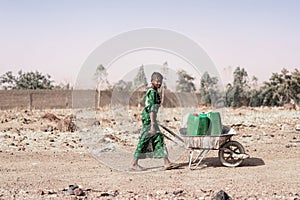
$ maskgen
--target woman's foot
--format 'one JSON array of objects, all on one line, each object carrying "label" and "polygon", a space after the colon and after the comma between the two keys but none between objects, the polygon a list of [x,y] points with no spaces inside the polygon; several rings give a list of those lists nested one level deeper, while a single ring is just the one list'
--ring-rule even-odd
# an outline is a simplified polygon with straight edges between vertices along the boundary
[{"label": "woman's foot", "polygon": [[167,164],[166,164],[164,168],[166,169],[164,170],[167,170],[176,169],[180,167],[180,164],[175,163],[171,163],[171,162]]},{"label": "woman's foot", "polygon": [[142,171],[147,170],[145,168],[139,165],[133,165],[130,167],[130,171]]}]

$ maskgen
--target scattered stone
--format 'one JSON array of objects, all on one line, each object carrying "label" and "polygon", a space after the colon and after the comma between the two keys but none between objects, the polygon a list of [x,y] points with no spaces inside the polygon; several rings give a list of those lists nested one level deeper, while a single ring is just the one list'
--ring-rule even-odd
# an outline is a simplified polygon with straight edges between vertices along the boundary
[{"label": "scattered stone", "polygon": [[241,136],[245,138],[248,137],[252,137],[252,135],[250,134],[245,134],[247,135],[243,135]]},{"label": "scattered stone", "polygon": [[77,129],[77,127],[73,121],[74,119],[75,121],[75,116],[73,115],[69,115],[64,119],[59,121],[57,127],[59,131],[64,132],[75,132]]},{"label": "scattered stone", "polygon": [[74,189],[74,192],[75,196],[84,196],[85,195],[83,190],[81,188],[78,188]]},{"label": "scattered stone", "polygon": [[22,120],[23,125],[24,124],[28,124],[32,121],[30,119],[24,118]]},{"label": "scattered stone", "polygon": [[80,187],[77,185],[69,185],[69,187],[62,190],[65,191],[67,195],[75,195],[74,190]]},{"label": "scattered stone", "polygon": [[104,139],[105,142],[119,142],[120,140],[121,139],[111,134],[105,134],[103,139]]},{"label": "scattered stone", "polygon": [[100,121],[96,120],[98,121],[93,122],[92,125],[95,126],[100,126]]},{"label": "scattered stone", "polygon": [[57,122],[61,120],[55,115],[51,113],[47,113],[41,117],[44,119],[47,119],[51,121],[56,121]]},{"label": "scattered stone", "polygon": [[57,193],[56,192],[52,190],[48,190],[47,193],[48,195],[52,195]]},{"label": "scattered stone", "polygon": [[115,150],[116,150],[114,146],[110,146],[112,147],[106,147],[99,150],[99,152],[103,152],[101,153],[108,152],[115,152]]},{"label": "scattered stone", "polygon": [[103,192],[99,195],[102,197],[106,197],[110,196],[115,197],[119,194],[118,190],[116,190],[114,191]]},{"label": "scattered stone", "polygon": [[176,196],[183,193],[184,191],[180,189],[180,190],[175,191],[172,193]]},{"label": "scattered stone", "polygon": [[39,189],[41,190],[38,190],[37,194],[40,195],[44,195],[45,194],[43,190]]},{"label": "scattered stone", "polygon": [[37,191],[37,194],[40,195],[47,195],[45,194],[50,195],[57,194],[55,191],[51,190],[49,190],[45,192],[45,191],[40,189],[40,190]]},{"label": "scattered stone", "polygon": [[232,199],[227,193],[222,190],[221,190],[211,199],[214,200],[232,200]]},{"label": "scattered stone", "polygon": [[297,144],[287,144],[286,147],[287,148],[297,147]]}]

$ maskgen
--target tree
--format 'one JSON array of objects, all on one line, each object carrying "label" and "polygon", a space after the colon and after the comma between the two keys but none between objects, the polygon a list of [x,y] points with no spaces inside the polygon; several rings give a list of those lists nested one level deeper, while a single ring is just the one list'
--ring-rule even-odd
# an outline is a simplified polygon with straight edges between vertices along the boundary
[{"label": "tree", "polygon": [[264,86],[262,86],[261,90],[262,90],[261,94],[262,98],[262,104],[266,106],[282,106],[283,104],[292,102],[299,103],[300,101],[300,73],[298,69],[295,69],[295,71],[291,73],[287,70],[288,69],[283,68],[280,73],[273,73],[268,82],[264,82]]},{"label": "tree", "polygon": [[53,82],[55,81],[51,80],[51,75],[44,75],[41,73],[37,71],[33,72],[22,72],[22,70],[20,70],[17,76],[14,76],[11,71],[7,72],[0,77],[0,83],[1,87],[5,89],[5,90],[10,89],[53,89],[54,87]]},{"label": "tree", "polygon": [[292,95],[293,97],[293,99],[297,105],[298,104],[300,103],[300,71],[297,69],[296,68],[294,72],[292,72],[291,77],[291,83],[290,90],[293,91]]},{"label": "tree", "polygon": [[227,85],[226,96],[226,102],[227,106],[238,107],[242,106],[243,105],[248,105],[249,101],[249,97],[247,91],[249,91],[250,87],[248,85],[248,74],[244,68],[237,67],[234,72],[234,78],[233,85],[229,84]]},{"label": "tree", "polygon": [[[142,64],[139,68],[139,69],[133,81],[133,89],[139,91],[145,91],[147,86],[147,79],[144,71],[144,67]],[[140,106],[143,101],[142,100],[143,98],[144,97],[139,95],[137,98],[138,103],[139,101],[138,105],[140,108]]]},{"label": "tree", "polygon": [[[163,107],[165,98],[165,91],[167,88],[166,81],[163,81],[161,89],[162,96],[161,101],[162,108]],[[162,74],[164,78],[165,80],[168,75],[168,65],[167,61],[163,63],[162,70]]]},{"label": "tree", "polygon": [[176,87],[176,91],[179,92],[191,92],[196,90],[195,86],[193,82],[195,78],[188,74],[187,73],[185,70],[181,70],[177,72],[178,78],[179,79],[175,82],[177,83]]},{"label": "tree", "polygon": [[97,90],[98,94],[97,103],[97,108],[99,108],[101,104],[101,90],[105,90],[109,89],[110,85],[107,79],[108,74],[105,68],[102,64],[101,64],[97,66],[96,70],[95,75],[97,82]]},{"label": "tree", "polygon": [[200,82],[200,98],[201,96],[200,102],[205,104],[207,105],[211,105],[212,102],[218,98],[218,87],[217,89],[218,78],[216,77],[211,77],[208,72],[205,72],[202,76]]},{"label": "tree", "polygon": [[133,82],[134,86],[134,88],[139,88],[147,86],[147,79],[144,71],[144,67],[145,66],[141,65],[136,76],[135,77]]},{"label": "tree", "polygon": [[2,88],[6,90],[9,89],[16,89],[17,85],[17,80],[15,76],[13,75],[11,71],[9,71],[7,72],[0,77],[0,83]]},{"label": "tree", "polygon": [[120,80],[119,82],[114,85],[114,90],[119,92],[123,92],[123,91],[127,93],[130,93],[132,89],[132,82],[127,82],[123,80]]}]

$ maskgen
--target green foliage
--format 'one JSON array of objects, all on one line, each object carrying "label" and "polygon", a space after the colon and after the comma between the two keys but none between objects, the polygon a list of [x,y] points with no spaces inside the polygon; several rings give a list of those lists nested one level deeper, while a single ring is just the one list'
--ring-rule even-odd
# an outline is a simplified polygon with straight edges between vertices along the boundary
[{"label": "green foliage", "polygon": [[226,98],[225,96],[227,106],[235,107],[239,107],[244,105],[248,105],[249,101],[249,93],[248,93],[250,88],[248,85],[248,74],[244,68],[237,67],[234,72],[234,78],[233,85],[229,84],[227,85],[226,96]]},{"label": "green foliage", "polygon": [[53,82],[51,79],[50,75],[44,75],[41,73],[37,71],[33,72],[22,72],[20,69],[17,76],[14,76],[11,71],[7,72],[0,77],[0,84],[2,88],[6,90],[9,89],[53,89],[54,87]]},{"label": "green foliage", "polygon": [[233,84],[228,84],[226,90],[226,100],[227,106],[237,107],[242,106],[282,106],[286,103],[290,103],[292,102],[298,104],[300,103],[300,73],[298,69],[295,69],[295,71],[290,73],[287,69],[283,68],[280,73],[273,73],[268,81],[264,82],[263,86],[257,88],[257,79],[255,76],[252,80],[254,84],[250,84],[247,77],[247,72],[242,68],[238,67],[234,73],[234,80]]},{"label": "green foliage", "polygon": [[200,82],[200,94],[201,100],[200,98],[201,103],[203,103],[207,105],[211,105],[212,102],[218,98],[218,87],[217,89],[218,78],[216,77],[211,77],[208,72],[205,72],[202,76]]},{"label": "green foliage", "polygon": [[179,92],[191,92],[196,90],[195,86],[193,80],[194,82],[194,77],[193,77],[186,72],[185,70],[181,70],[177,72],[178,76],[178,80],[176,82],[176,91]]},{"label": "green foliage", "polygon": [[145,66],[141,65],[136,76],[135,77],[133,82],[134,86],[134,88],[138,88],[147,86],[147,79],[144,71],[144,67]]},{"label": "green foliage", "polygon": [[261,88],[262,104],[262,105],[269,106],[281,106],[286,103],[288,103],[292,101],[298,104],[300,101],[300,73],[298,69],[295,69],[295,71],[291,73],[286,69],[282,69],[281,73],[273,73],[271,77],[268,82],[265,82],[263,87]]}]

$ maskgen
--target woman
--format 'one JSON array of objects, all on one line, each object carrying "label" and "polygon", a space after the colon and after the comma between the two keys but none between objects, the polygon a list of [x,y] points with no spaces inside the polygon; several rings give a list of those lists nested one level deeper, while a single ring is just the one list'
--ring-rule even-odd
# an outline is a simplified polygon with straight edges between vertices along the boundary
[{"label": "woman", "polygon": [[164,161],[164,165],[166,170],[178,168],[180,165],[173,163],[172,164],[168,158],[168,154],[167,149],[164,143],[164,136],[160,131],[156,119],[158,110],[161,102],[159,94],[157,90],[162,86],[163,77],[159,72],[154,72],[151,77],[151,88],[148,89],[144,100],[145,102],[145,107],[142,112],[142,121],[143,125],[142,130],[142,134],[139,140],[136,150],[134,154],[134,158],[132,162],[131,170],[138,171],[146,170],[138,164],[138,159],[143,159],[147,157],[147,153],[149,153],[149,145],[152,152],[153,158],[162,158]]}]

